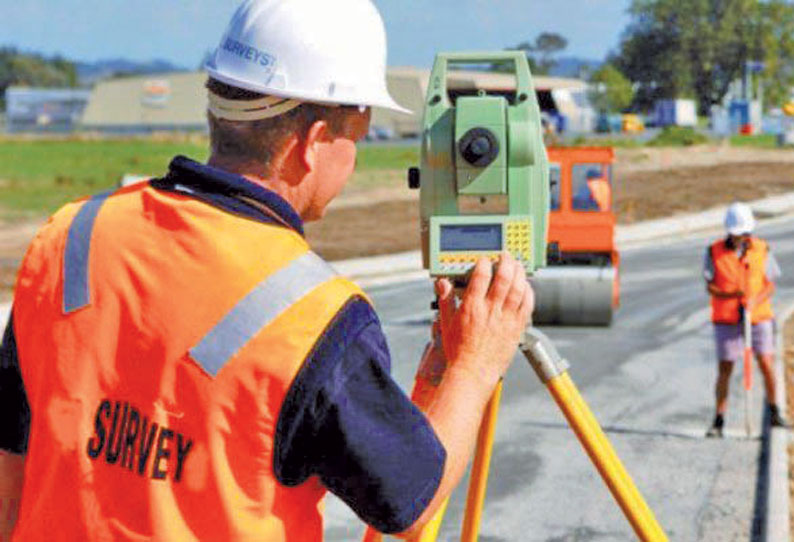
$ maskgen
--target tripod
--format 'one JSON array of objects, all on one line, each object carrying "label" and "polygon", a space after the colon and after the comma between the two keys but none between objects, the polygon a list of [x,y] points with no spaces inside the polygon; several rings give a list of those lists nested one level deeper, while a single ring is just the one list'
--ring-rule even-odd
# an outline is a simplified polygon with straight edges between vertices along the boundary
[{"label": "tripod", "polygon": [[[569,365],[560,355],[549,338],[535,328],[528,327],[519,348],[549,391],[640,540],[644,542],[667,542],[667,537],[628,473],[625,469],[611,444],[567,372]],[[480,527],[488,474],[492,453],[495,429],[502,389],[501,381],[497,386],[486,408],[478,435],[476,453],[473,461],[461,538],[461,542],[476,542]],[[414,542],[435,542],[446,508],[445,502],[434,517],[424,528]],[[421,408],[431,397],[430,393],[418,379],[411,396]],[[383,537],[371,528],[367,529],[363,542],[379,542]]]}]

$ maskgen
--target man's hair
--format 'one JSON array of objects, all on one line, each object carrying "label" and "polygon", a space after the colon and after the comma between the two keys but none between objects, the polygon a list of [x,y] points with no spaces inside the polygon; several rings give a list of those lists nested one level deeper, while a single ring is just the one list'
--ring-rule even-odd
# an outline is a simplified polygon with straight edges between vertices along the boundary
[{"label": "man's hair", "polygon": [[[241,163],[257,162],[264,166],[263,175],[271,175],[270,163],[289,135],[296,134],[301,139],[305,138],[310,127],[317,121],[326,121],[332,135],[339,135],[344,129],[346,120],[357,111],[357,107],[349,106],[328,106],[311,103],[302,103],[297,107],[280,115],[266,119],[251,121],[234,121],[218,118],[208,111],[211,151],[214,156],[226,162]],[[210,77],[205,86],[211,92],[223,98],[233,100],[254,100],[264,98],[262,94],[231,86]]]}]

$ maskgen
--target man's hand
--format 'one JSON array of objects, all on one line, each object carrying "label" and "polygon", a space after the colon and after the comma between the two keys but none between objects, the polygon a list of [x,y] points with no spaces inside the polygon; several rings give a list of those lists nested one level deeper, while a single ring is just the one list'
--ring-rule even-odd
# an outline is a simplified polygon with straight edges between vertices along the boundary
[{"label": "man's hand", "polygon": [[[414,393],[414,400],[423,410],[447,453],[443,476],[434,496],[421,516],[411,527],[399,536],[403,538],[414,539],[459,482],[471,458],[485,407],[499,379],[506,371],[513,358],[533,308],[534,298],[523,267],[510,254],[504,253],[494,274],[491,262],[481,258],[476,264],[459,306],[457,306],[452,284],[446,278],[436,281],[436,289],[439,299],[439,323],[444,360],[440,360],[432,345],[426,351],[416,386],[426,391],[432,386],[432,393]],[[440,369],[442,376],[436,387],[438,373],[433,368]]]},{"label": "man's hand", "polygon": [[767,279],[764,284],[760,292],[755,296],[748,298],[745,305],[748,310],[752,311],[755,307],[759,306],[769,299],[773,294],[775,290],[775,284]]},{"label": "man's hand", "polygon": [[476,263],[459,307],[456,306],[453,288],[449,280],[441,279],[435,284],[439,299],[439,310],[442,342],[445,355],[450,365],[472,372],[480,379],[494,385],[506,371],[515,353],[520,339],[533,309],[534,297],[523,267],[507,252],[503,252],[494,274],[490,262],[483,257]]},{"label": "man's hand", "polygon": [[720,290],[714,283],[710,282],[707,285],[707,289],[710,295],[714,296],[714,297],[727,299],[736,298],[740,299],[744,297],[744,292],[741,290],[736,290],[731,292]]}]

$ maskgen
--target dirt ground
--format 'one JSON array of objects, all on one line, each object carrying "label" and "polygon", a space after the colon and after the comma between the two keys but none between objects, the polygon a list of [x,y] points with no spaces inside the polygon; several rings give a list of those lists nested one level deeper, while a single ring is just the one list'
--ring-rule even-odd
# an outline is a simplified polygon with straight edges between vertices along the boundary
[{"label": "dirt ground", "polygon": [[[783,327],[784,331],[784,350],[785,378],[787,405],[787,416],[789,420],[794,420],[794,317],[790,317],[785,323]],[[794,502],[794,441],[788,444],[789,470],[789,480],[790,502]],[[790,522],[791,532],[794,533],[794,505],[790,509]]]},{"label": "dirt ground", "polygon": [[[754,199],[794,190],[794,151],[735,148],[722,145],[705,145],[687,148],[617,149],[614,170],[614,188],[615,208],[620,224],[700,210],[737,200]],[[377,174],[394,182],[392,187],[369,188],[366,183],[353,181],[320,223],[306,224],[307,237],[316,251],[328,260],[335,260],[413,250],[419,248],[417,191],[411,191],[406,186],[404,172],[387,170]],[[8,299],[18,263],[39,222],[0,224],[0,300]]]},{"label": "dirt ground", "polygon": [[[751,200],[794,190],[794,151],[735,149],[716,146],[703,146],[689,149],[642,149],[618,150],[613,174],[615,209],[618,221],[625,224],[643,220],[699,211],[736,200]],[[369,192],[356,189],[355,184],[329,209],[323,222],[307,225],[307,237],[318,252],[326,258],[332,260],[412,250],[419,248],[417,191],[408,191],[403,180],[400,186]]]}]

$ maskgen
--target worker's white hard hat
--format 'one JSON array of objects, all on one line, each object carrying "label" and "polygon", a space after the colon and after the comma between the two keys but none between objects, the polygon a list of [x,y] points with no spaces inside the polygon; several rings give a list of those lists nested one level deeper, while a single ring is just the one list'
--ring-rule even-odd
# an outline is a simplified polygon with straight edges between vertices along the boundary
[{"label": "worker's white hard hat", "polygon": [[727,232],[732,235],[738,235],[751,233],[755,226],[755,221],[752,210],[746,204],[739,202],[735,202],[728,207],[724,220],[724,226]]},{"label": "worker's white hard hat", "polygon": [[379,107],[410,113],[396,103],[386,88],[386,37],[382,20],[375,6],[368,0],[246,0],[235,12],[218,47],[206,65],[209,76],[232,86],[268,95],[308,102]]}]

